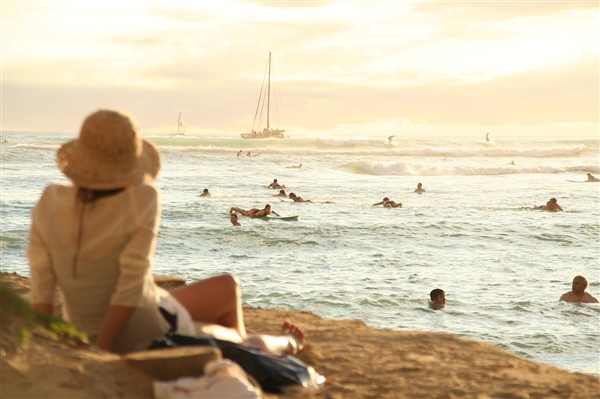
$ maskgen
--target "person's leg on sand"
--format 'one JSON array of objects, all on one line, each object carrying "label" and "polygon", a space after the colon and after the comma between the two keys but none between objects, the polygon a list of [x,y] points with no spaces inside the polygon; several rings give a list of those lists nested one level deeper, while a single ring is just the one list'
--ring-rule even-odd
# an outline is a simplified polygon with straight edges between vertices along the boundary
[{"label": "person's leg on sand", "polygon": [[236,277],[231,275],[223,275],[212,277],[177,289],[171,292],[171,293],[188,311],[193,321],[216,324],[236,330],[242,339],[246,339],[246,332],[243,318],[241,300],[241,293],[238,281]]},{"label": "person's leg on sand", "polygon": [[248,336],[244,343],[249,346],[267,350],[273,352],[287,354],[296,354],[303,350],[305,343],[305,334],[300,328],[286,320],[283,324],[279,335],[253,334]]}]

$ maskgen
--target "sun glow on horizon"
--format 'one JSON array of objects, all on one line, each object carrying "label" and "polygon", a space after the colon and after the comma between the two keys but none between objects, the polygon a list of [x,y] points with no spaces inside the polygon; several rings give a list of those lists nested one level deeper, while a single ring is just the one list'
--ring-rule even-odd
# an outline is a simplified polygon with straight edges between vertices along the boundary
[{"label": "sun glow on horizon", "polygon": [[[125,1],[117,2],[58,1],[2,3],[2,51],[3,129],[31,129],[44,124],[52,129],[63,129],[94,107],[112,105],[126,108],[146,119],[151,130],[168,125],[176,109],[184,111],[198,130],[240,131],[248,127],[268,52],[272,52],[279,85],[284,93],[290,125],[307,130],[336,132],[336,126],[378,126],[377,135],[387,131],[377,121],[413,120],[436,125],[469,124],[474,126],[541,125],[564,123],[598,124],[598,54],[599,42],[598,5],[587,2],[562,3],[392,2],[335,1],[318,3],[214,2]],[[31,100],[31,96],[54,98],[56,103]],[[64,118],[48,118],[60,108]],[[22,116],[33,112],[39,117],[34,121]]]}]

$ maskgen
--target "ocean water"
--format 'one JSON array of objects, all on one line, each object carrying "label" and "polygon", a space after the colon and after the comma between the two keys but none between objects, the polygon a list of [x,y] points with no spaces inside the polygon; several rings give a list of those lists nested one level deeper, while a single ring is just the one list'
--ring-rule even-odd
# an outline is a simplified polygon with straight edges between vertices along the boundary
[{"label": "ocean water", "polygon": [[[572,138],[484,140],[396,138],[390,145],[385,138],[292,138],[284,140],[241,140],[236,137],[172,136],[148,136],[163,151],[164,163],[156,184],[162,189],[162,216],[154,272],[195,280],[222,273],[233,273],[241,279],[244,306],[310,311],[331,319],[359,319],[377,328],[436,331],[493,344],[521,357],[569,370],[600,375],[600,305],[559,303],[558,298],[569,289],[573,275],[582,274],[589,278],[588,292],[600,299],[600,183],[583,183],[587,173],[600,174],[599,141]],[[10,142],[1,144],[1,269],[29,276],[25,254],[31,209],[48,182],[66,180],[56,168],[55,153],[60,144],[77,134],[3,132]],[[262,207],[268,202],[281,215],[300,215],[299,221],[260,220],[241,217],[242,227],[231,227],[228,216],[229,207]],[[313,202],[298,203],[272,196],[278,191],[265,188],[275,177],[291,191]],[[428,293],[435,288],[445,289],[448,304],[440,311],[428,307]],[[526,209],[544,203],[555,196],[565,212],[555,213]],[[403,204],[403,209],[388,209],[371,205],[386,196]],[[413,192],[419,181],[428,192],[420,195]],[[205,187],[213,193],[211,198],[197,197]],[[240,149],[257,156],[235,156]]]}]

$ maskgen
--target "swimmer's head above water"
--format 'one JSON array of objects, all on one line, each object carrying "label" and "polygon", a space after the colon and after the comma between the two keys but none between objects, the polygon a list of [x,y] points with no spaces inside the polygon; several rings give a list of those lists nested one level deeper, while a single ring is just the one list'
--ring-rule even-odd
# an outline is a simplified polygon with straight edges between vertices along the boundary
[{"label": "swimmer's head above water", "polygon": [[432,307],[439,308],[443,307],[446,303],[445,292],[441,289],[437,288],[437,289],[432,290],[430,294],[431,302]]}]

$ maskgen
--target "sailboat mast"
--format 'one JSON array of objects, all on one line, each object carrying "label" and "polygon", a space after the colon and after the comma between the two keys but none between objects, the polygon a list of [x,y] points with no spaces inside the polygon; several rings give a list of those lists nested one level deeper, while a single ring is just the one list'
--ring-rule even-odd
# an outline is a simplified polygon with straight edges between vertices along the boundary
[{"label": "sailboat mast", "polygon": [[271,128],[270,127],[269,119],[270,103],[270,85],[271,65],[271,51],[269,54],[269,58],[268,77],[268,95],[267,114],[267,129]]},{"label": "sailboat mast", "polygon": [[185,128],[183,114],[180,112],[179,111],[177,126],[176,133],[177,135],[181,135],[185,134]]}]

